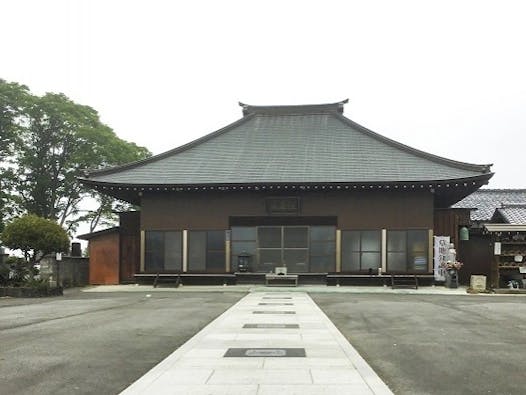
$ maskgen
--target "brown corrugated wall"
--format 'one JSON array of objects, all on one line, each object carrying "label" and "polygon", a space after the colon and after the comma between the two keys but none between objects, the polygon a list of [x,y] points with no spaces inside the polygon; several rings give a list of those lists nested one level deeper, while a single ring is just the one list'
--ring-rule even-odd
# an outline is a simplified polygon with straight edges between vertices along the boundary
[{"label": "brown corrugated wall", "polygon": [[89,253],[90,257],[89,272],[89,283],[95,285],[102,285],[119,284],[119,257],[119,233],[114,231],[114,233],[106,234],[94,237],[89,242]]}]

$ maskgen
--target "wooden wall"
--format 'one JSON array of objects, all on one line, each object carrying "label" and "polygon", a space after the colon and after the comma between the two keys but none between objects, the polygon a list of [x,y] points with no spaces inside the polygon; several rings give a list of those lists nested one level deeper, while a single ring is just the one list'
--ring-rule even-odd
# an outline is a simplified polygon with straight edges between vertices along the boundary
[{"label": "wooden wall", "polygon": [[487,236],[481,235],[480,232],[476,233],[472,230],[470,232],[470,239],[465,241],[459,240],[459,228],[463,226],[470,228],[470,209],[439,209],[435,211],[434,220],[434,234],[438,236],[451,236],[451,243],[454,243],[457,254],[457,260],[465,264],[459,272],[459,281],[465,285],[469,285],[471,275],[487,275],[488,287],[491,279],[491,267],[493,258],[491,247],[491,239]]},{"label": "wooden wall", "polygon": [[119,233],[117,231],[111,233],[103,234],[94,237],[89,240],[89,254],[90,258],[89,271],[89,283],[95,285],[102,285],[119,284],[119,275],[120,271],[119,266],[120,261],[119,240]]},{"label": "wooden wall", "polygon": [[459,246],[459,228],[463,226],[470,227],[470,209],[438,209],[434,211],[434,236],[451,236],[451,242],[455,244],[457,249]]},{"label": "wooden wall", "polygon": [[[381,190],[383,191],[343,192],[310,192],[283,194],[283,196],[299,197],[301,202],[300,216],[337,216],[337,226],[341,229],[401,229],[414,228],[433,229],[433,195],[426,191],[416,191],[406,192]],[[144,194],[141,204],[141,229],[171,230],[186,229],[202,230],[229,229],[229,217],[254,216],[267,216],[265,198],[280,196],[276,193],[272,193],[238,191],[239,192],[175,193]]]},{"label": "wooden wall", "polygon": [[492,274],[493,258],[494,260],[492,239],[487,235],[472,234],[469,241],[460,241],[458,260],[459,260],[465,264],[459,272],[459,281],[463,284],[469,285],[471,275],[483,275],[487,276],[487,286],[496,286],[493,282],[494,276]]},{"label": "wooden wall", "polygon": [[140,213],[134,211],[132,212],[128,212],[120,213],[120,283],[134,282],[134,274],[140,272]]}]

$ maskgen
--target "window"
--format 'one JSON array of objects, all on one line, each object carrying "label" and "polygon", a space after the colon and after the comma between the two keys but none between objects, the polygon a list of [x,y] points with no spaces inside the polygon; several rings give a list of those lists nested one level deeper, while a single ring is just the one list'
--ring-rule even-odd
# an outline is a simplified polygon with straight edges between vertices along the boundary
[{"label": "window", "polygon": [[336,256],[335,247],[335,227],[331,226],[312,226],[310,229],[310,272],[330,272],[335,270],[335,254]]},{"label": "window", "polygon": [[237,265],[238,255],[243,252],[250,254],[251,270],[258,272],[266,272],[273,271],[276,266],[286,265],[289,273],[326,272],[335,270],[335,241],[336,230],[335,226],[308,226],[304,225],[247,227],[241,226],[231,228],[232,241],[231,246],[233,268]]},{"label": "window", "polygon": [[309,249],[309,228],[305,226],[288,226],[283,228],[283,262],[287,267],[289,272],[305,272],[309,271],[308,259]]},{"label": "window", "polygon": [[214,272],[224,272],[226,268],[225,267],[225,231],[221,230],[219,231],[207,231],[206,263],[206,270]]},{"label": "window", "polygon": [[206,231],[188,231],[188,270],[193,271],[206,271]]},{"label": "window", "polygon": [[355,271],[368,272],[371,268],[375,273],[381,265],[381,230],[365,230],[363,231],[342,231],[342,271],[347,272]]},{"label": "window", "polygon": [[387,235],[387,267],[390,272],[420,272],[428,270],[428,230],[388,230]]},{"label": "window", "polygon": [[389,230],[387,234],[387,253],[388,271],[407,271],[407,231],[401,230]]},{"label": "window", "polygon": [[308,271],[309,228],[306,226],[270,226],[266,227],[257,227],[258,245],[258,271],[268,272],[273,270],[277,266],[286,265],[289,272],[304,272]]},{"label": "window", "polygon": [[182,231],[145,231],[145,272],[182,271]]},{"label": "window", "polygon": [[236,272],[237,271],[238,257],[242,252],[250,255],[249,264],[249,271],[255,270],[256,248],[256,227],[231,227],[231,258],[232,266]]},{"label": "window", "polygon": [[212,231],[188,231],[188,271],[194,271],[221,272],[225,271],[225,230],[214,230]]}]

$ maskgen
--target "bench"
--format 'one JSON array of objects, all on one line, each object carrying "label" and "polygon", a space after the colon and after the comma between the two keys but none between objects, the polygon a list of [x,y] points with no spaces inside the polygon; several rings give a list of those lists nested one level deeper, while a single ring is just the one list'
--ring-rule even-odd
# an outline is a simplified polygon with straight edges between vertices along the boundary
[{"label": "bench", "polygon": [[375,285],[386,286],[390,283],[391,287],[397,288],[408,287],[417,289],[421,282],[432,285],[435,284],[434,275],[432,274],[398,273],[385,273],[380,275],[376,274],[361,274],[339,273],[331,273],[326,276],[328,285],[335,285],[337,286],[346,284],[357,285]]},{"label": "bench", "polygon": [[365,274],[329,274],[326,276],[328,284],[333,284],[339,286],[341,285],[340,282],[346,283],[346,282],[350,281],[354,283],[354,285],[358,284],[377,285],[381,285],[386,286],[389,275]]},{"label": "bench", "polygon": [[200,285],[204,284],[208,285],[212,284],[216,285],[227,284],[234,285],[236,281],[236,276],[231,273],[136,273],[134,276],[137,281],[152,280],[155,288],[160,283],[174,283],[176,288],[184,283],[195,285]]},{"label": "bench", "polygon": [[412,274],[391,274],[391,287],[392,289],[399,288],[411,288],[418,289],[418,279],[416,275]]},{"label": "bench", "polygon": [[266,286],[292,286],[296,287],[298,284],[298,275],[293,275],[273,274],[266,274],[265,276]]}]

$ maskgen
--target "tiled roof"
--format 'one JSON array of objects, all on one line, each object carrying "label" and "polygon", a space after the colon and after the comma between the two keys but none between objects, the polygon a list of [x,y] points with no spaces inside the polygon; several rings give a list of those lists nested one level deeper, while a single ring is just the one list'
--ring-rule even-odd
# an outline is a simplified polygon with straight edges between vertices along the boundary
[{"label": "tiled roof", "polygon": [[491,221],[496,211],[501,215],[502,219],[510,223],[519,223],[526,224],[526,189],[481,189],[473,193],[454,205],[455,208],[477,208],[471,212],[471,220],[480,222]]},{"label": "tiled roof", "polygon": [[526,225],[526,204],[514,207],[506,207],[497,209],[497,212],[503,220],[507,223],[517,225]]},{"label": "tiled roof", "polygon": [[475,165],[442,158],[414,149],[379,135],[353,122],[342,115],[344,102],[330,104],[298,106],[250,106],[242,103],[244,118],[220,130],[181,147],[142,161],[112,169],[92,172],[85,179],[97,183],[126,184],[186,185],[268,183],[334,183],[435,181],[461,179],[490,175],[490,165]]}]

